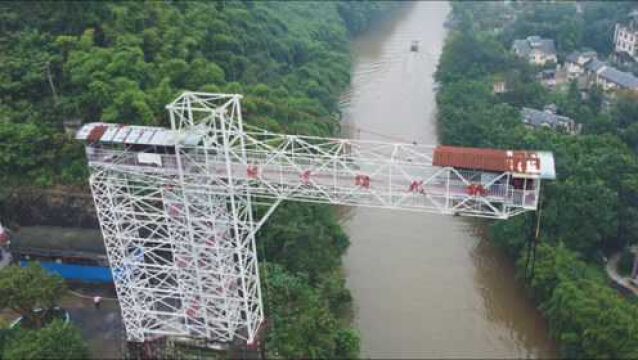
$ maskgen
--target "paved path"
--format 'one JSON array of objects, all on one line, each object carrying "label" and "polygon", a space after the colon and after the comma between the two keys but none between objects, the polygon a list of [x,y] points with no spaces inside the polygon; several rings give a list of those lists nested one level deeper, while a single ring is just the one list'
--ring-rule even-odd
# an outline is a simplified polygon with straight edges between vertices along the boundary
[{"label": "paved path", "polygon": [[638,296],[638,287],[634,285],[630,282],[628,277],[624,277],[617,272],[618,266],[619,260],[620,262],[621,253],[617,253],[612,255],[606,265],[606,271],[611,280],[623,288],[632,293],[636,296]]},{"label": "paved path", "polygon": [[[121,359],[123,356],[122,352],[123,346],[122,342],[124,337],[123,326],[121,321],[120,310],[118,302],[110,300],[114,295],[102,289],[97,288],[93,289],[89,286],[85,286],[85,288],[81,289],[74,288],[66,295],[62,299],[61,304],[69,313],[72,321],[80,330],[88,343],[92,359]],[[97,310],[95,307],[93,301],[94,295],[100,295],[105,299]]]}]

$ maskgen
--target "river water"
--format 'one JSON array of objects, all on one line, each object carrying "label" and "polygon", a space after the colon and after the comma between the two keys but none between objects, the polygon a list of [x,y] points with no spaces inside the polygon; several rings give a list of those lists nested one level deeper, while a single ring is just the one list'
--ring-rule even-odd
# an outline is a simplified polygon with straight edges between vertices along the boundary
[{"label": "river water", "polygon": [[[352,243],[345,259],[347,282],[355,301],[355,320],[362,337],[362,356],[376,358],[442,358],[472,357],[477,358],[558,357],[555,346],[549,338],[546,324],[515,278],[513,264],[505,255],[477,234],[475,224],[462,218],[375,209],[356,208],[348,211],[344,224]],[[347,132],[352,136],[364,139],[413,142],[437,144],[433,77],[446,34],[443,24],[450,9],[445,2],[419,2],[405,5],[396,14],[356,39],[353,45],[354,71],[351,89],[343,95],[342,105]],[[419,40],[419,52],[410,52],[410,46],[413,40]]]}]

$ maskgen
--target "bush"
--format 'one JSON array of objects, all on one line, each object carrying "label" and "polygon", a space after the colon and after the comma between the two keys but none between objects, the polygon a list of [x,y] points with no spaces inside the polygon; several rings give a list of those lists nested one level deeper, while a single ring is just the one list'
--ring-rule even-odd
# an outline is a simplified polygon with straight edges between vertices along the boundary
[{"label": "bush", "polygon": [[38,330],[15,329],[11,331],[7,338],[5,346],[2,353],[2,359],[10,360],[15,359],[84,359],[89,357],[88,348],[78,329],[69,324],[65,324],[61,321],[57,320]]}]

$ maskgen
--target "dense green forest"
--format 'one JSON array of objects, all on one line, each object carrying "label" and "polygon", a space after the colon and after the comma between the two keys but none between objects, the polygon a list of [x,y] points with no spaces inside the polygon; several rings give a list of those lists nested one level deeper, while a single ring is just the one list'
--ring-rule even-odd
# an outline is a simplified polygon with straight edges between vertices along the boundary
[{"label": "dense green forest", "polygon": [[[242,93],[245,122],[282,132],[324,136],[339,132],[337,98],[348,85],[351,66],[349,38],[397,3],[359,2],[294,2],[226,1],[210,2],[0,2],[0,176],[0,205],[3,221],[20,222],[2,202],[14,188],[56,188],[86,191],[87,171],[82,147],[63,131],[65,120],[98,121],[167,126],[168,120],[164,106],[183,90]],[[291,204],[282,207],[262,232],[259,246],[267,314],[271,328],[267,336],[268,357],[353,357],[358,355],[358,334],[349,324],[350,295],[344,284],[340,257],[348,246],[348,239],[338,225],[335,213],[328,207]]]},{"label": "dense green forest", "polygon": [[[637,95],[620,92],[611,97],[608,110],[602,104],[606,95],[594,87],[584,100],[574,83],[565,91],[548,91],[534,79],[539,70],[514,57],[509,50],[513,39],[536,35],[554,38],[559,52],[559,61],[570,51],[584,47],[596,49],[603,58],[609,54],[614,23],[623,19],[633,7],[632,3],[581,2],[580,12],[573,3],[453,3],[453,16],[458,27],[448,36],[436,76],[441,85],[437,98],[439,109],[439,128],[444,144],[511,149],[532,149],[553,151],[559,178],[543,185],[543,195],[540,244],[537,251],[534,275],[529,284],[530,292],[549,322],[552,335],[558,340],[563,356],[582,358],[638,358],[638,305],[611,288],[603,269],[605,257],[635,242],[638,237],[638,164],[637,158],[638,100]],[[533,235],[535,215],[530,215],[491,225],[492,239],[517,259],[523,274],[527,261],[527,243]],[[583,124],[583,134],[575,136],[544,130],[529,130],[523,126],[519,111],[522,106],[540,108],[551,103],[557,104],[560,112]],[[491,87],[495,79],[506,79],[507,93],[494,94]]]}]

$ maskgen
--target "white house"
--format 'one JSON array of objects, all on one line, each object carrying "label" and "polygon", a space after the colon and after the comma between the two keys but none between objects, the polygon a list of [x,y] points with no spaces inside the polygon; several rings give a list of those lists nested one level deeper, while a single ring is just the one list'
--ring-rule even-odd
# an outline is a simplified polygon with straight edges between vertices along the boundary
[{"label": "white house", "polygon": [[618,23],[615,25],[614,36],[614,51],[618,54],[625,54],[635,61],[638,61],[638,13],[634,11],[631,15],[630,13],[631,19],[627,25]]},{"label": "white house", "polygon": [[550,39],[543,39],[538,36],[530,36],[525,39],[518,39],[513,41],[512,49],[518,57],[527,59],[531,64],[540,65],[544,65],[549,62],[557,62],[556,50],[554,45],[554,41]]}]

